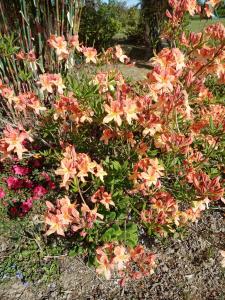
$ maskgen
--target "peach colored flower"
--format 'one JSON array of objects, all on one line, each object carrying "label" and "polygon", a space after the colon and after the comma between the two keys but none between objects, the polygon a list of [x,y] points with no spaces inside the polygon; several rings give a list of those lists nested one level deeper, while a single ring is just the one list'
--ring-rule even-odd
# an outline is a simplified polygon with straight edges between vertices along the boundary
[{"label": "peach colored flower", "polygon": [[4,142],[8,145],[7,150],[7,152],[12,152],[16,153],[19,159],[22,159],[23,153],[28,151],[23,144],[26,140],[29,140],[31,142],[33,141],[32,136],[31,138],[30,132],[25,131],[23,127],[21,126],[18,127],[20,128],[13,128],[13,127],[9,125],[8,124],[4,130],[3,129],[4,139],[3,137]]},{"label": "peach colored flower", "polygon": [[68,50],[67,49],[67,42],[65,40],[64,36],[61,36],[51,35],[49,39],[48,38],[48,42],[50,46],[51,47],[56,49],[56,53],[59,59],[60,60],[67,59],[69,54]]},{"label": "peach colored flower", "polygon": [[104,187],[103,186],[101,187],[92,195],[91,200],[94,204],[95,202],[103,204],[106,208],[108,211],[109,209],[109,205],[115,206],[115,204],[112,200],[112,198],[111,194],[110,194],[106,192],[105,191]]},{"label": "peach colored flower", "polygon": [[96,60],[97,54],[97,50],[95,48],[91,47],[82,47],[82,52],[86,59],[86,63],[88,63],[92,62],[96,64],[97,62],[97,58]]},{"label": "peach colored flower", "polygon": [[64,229],[65,229],[65,225],[61,222],[60,217],[59,215],[54,215],[50,213],[47,213],[45,219],[45,224],[49,225],[49,229],[47,230],[46,235],[50,235],[54,233],[57,233],[58,235],[65,236]]},{"label": "peach colored flower", "polygon": [[74,34],[76,35],[70,36],[68,38],[68,43],[71,48],[75,48],[78,52],[82,52],[82,48],[78,45],[80,45],[79,41],[79,37],[78,34]]},{"label": "peach colored flower", "polygon": [[55,87],[61,95],[63,93],[63,89],[65,89],[65,85],[63,83],[62,79],[61,74],[50,74],[46,73],[39,76],[39,80],[38,82],[41,86],[41,90],[43,91],[47,90],[49,93],[53,93],[53,88]]},{"label": "peach colored flower", "polygon": [[96,271],[99,275],[103,275],[108,281],[111,277],[111,274],[114,267],[112,262],[108,259],[107,255],[106,255],[100,248],[96,250],[97,258],[98,268],[97,266]]},{"label": "peach colored flower", "polygon": [[105,104],[105,107],[104,105],[105,111],[109,114],[103,119],[103,123],[108,123],[112,121],[115,121],[119,127],[120,125],[121,127],[122,121],[121,117],[123,114],[123,109],[121,104],[119,100],[118,102],[117,100],[115,101],[111,101],[110,104],[111,105]]},{"label": "peach colored flower", "polygon": [[126,264],[129,260],[130,259],[130,255],[127,252],[125,247],[123,246],[116,246],[114,249],[114,253],[115,257],[113,259],[113,263],[117,265],[117,269],[119,270],[123,270],[126,266]]},{"label": "peach colored flower", "polygon": [[129,61],[129,57],[123,54],[123,51],[120,45],[116,45],[118,46],[115,46],[115,55],[117,59],[120,59],[118,60],[122,63],[125,63],[127,60],[127,62]]}]

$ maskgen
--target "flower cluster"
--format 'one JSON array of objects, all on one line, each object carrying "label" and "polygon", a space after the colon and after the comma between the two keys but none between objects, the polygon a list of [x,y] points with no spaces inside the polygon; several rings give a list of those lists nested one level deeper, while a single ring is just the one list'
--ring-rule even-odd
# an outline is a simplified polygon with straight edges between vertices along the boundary
[{"label": "flower cluster", "polygon": [[49,93],[53,93],[53,89],[55,88],[60,94],[63,94],[63,90],[65,87],[62,80],[61,74],[50,74],[46,73],[39,76],[39,82],[38,82],[41,86],[41,90],[44,91],[46,90]]},{"label": "flower cluster", "polygon": [[69,36],[68,38],[68,42],[66,41],[64,36],[61,36],[51,35],[49,39],[48,38],[48,43],[50,47],[55,49],[56,50],[56,54],[59,60],[63,60],[68,58],[69,56],[69,52],[75,49],[77,52],[81,52],[82,49],[80,47],[79,39],[78,35]]},{"label": "flower cluster", "polygon": [[26,142],[28,141],[32,142],[33,140],[29,132],[25,131],[23,127],[19,124],[18,128],[14,128],[10,125],[7,125],[5,129],[3,131],[3,136],[0,141],[0,151],[3,155],[4,156],[0,159],[2,160],[5,158],[10,157],[10,154],[17,154],[18,159],[22,159],[23,154],[24,152],[28,152],[28,150],[26,147]]},{"label": "flower cluster", "polygon": [[54,119],[57,120],[60,118],[63,120],[67,120],[67,119],[78,125],[83,123],[86,121],[91,123],[92,119],[91,117],[93,113],[90,109],[86,109],[86,110],[81,108],[77,100],[73,97],[68,97],[61,95],[59,99],[54,104],[55,113],[54,114]]},{"label": "flower cluster", "polygon": [[64,188],[68,189],[71,182],[74,178],[78,178],[79,179],[83,182],[85,182],[85,177],[88,177],[88,173],[90,173],[104,181],[103,177],[107,174],[100,165],[95,162],[96,161],[91,161],[90,157],[87,154],[83,153],[76,153],[75,149],[72,145],[68,145],[63,153],[63,158],[61,161],[61,166],[55,171],[56,175],[59,175],[63,177],[63,182],[61,183],[61,187],[66,187]]},{"label": "flower cluster", "polygon": [[20,61],[22,61],[35,62],[36,60],[36,55],[34,50],[33,49],[31,50],[27,53],[26,53],[22,50],[19,51],[16,55],[16,59]]},{"label": "flower cluster", "polygon": [[[26,215],[30,211],[33,206],[34,201],[39,200],[45,196],[51,191],[55,189],[55,184],[52,180],[50,176],[44,171],[40,173],[38,180],[34,178],[33,172],[34,171],[30,168],[35,166],[35,160],[29,159],[27,167],[19,164],[14,164],[9,171],[10,171],[10,176],[3,178],[4,187],[0,188],[0,196],[3,200],[3,204],[7,209],[8,213],[13,217],[22,217]],[[8,195],[11,195],[12,200],[8,199]]]},{"label": "flower cluster", "polygon": [[[98,60],[97,59],[98,54],[96,49],[93,47],[87,47],[80,44],[79,40],[79,36],[76,34],[77,35],[69,36],[67,40],[68,41],[66,41],[64,36],[61,36],[51,35],[49,39],[48,38],[48,43],[51,48],[54,48],[59,61],[68,60],[71,55],[72,57],[74,50],[77,54],[81,54],[83,55],[85,59],[85,63],[92,63],[96,64]],[[127,63],[129,62],[129,58],[125,55],[124,54],[122,49],[120,45],[118,45],[114,47],[116,48],[111,48],[107,49],[99,59],[100,62],[105,62],[110,63],[110,62],[118,60],[122,63]]]},{"label": "flower cluster", "polygon": [[108,211],[109,209],[109,205],[115,206],[115,204],[112,200],[112,198],[111,194],[107,193],[105,190],[104,186],[102,186],[92,195],[91,200],[94,203],[99,203],[103,204],[106,208]]},{"label": "flower cluster", "polygon": [[192,17],[196,14],[204,14],[208,17],[214,16],[213,15],[214,7],[222,1],[220,0],[210,0],[206,1],[203,7],[201,7],[201,3],[200,1],[192,0],[169,0],[169,4],[172,8],[173,9],[172,14],[168,9],[167,14],[167,16],[171,21],[173,25],[177,27],[180,23],[185,13],[186,12],[188,12]]},{"label": "flower cluster", "polygon": [[157,158],[153,159],[148,158],[144,158],[134,165],[133,172],[130,178],[134,183],[134,187],[138,190],[143,191],[149,188],[153,185],[159,187],[160,183],[159,179],[163,176],[163,172],[164,168],[159,163]]},{"label": "flower cluster", "polygon": [[66,195],[64,198],[58,199],[55,207],[51,202],[47,201],[46,203],[48,211],[45,216],[45,223],[48,228],[46,235],[51,235],[49,234],[57,233],[58,235],[65,236],[65,232],[70,230],[75,233],[79,232],[80,236],[85,237],[87,233],[88,229],[92,228],[94,226],[94,222],[98,219],[103,219],[103,215],[98,213],[98,206],[96,206],[92,209],[85,203],[79,206],[76,202],[72,203]]},{"label": "flower cluster", "polygon": [[[171,194],[163,191],[159,191],[154,194],[154,197],[151,197],[149,201],[149,208],[142,210],[141,215],[141,220],[146,224],[150,231],[154,232],[162,236],[166,236],[170,232],[175,232],[175,227],[182,226],[187,223],[190,219],[189,215],[191,214],[192,208],[187,211],[180,211],[177,202]],[[194,221],[193,219],[190,221]]]},{"label": "flower cluster", "polygon": [[147,276],[154,273],[155,264],[155,260],[156,256],[152,253],[147,252],[140,244],[133,249],[128,249],[121,245],[117,245],[110,243],[96,249],[97,258],[96,258],[98,266],[96,270],[97,273],[105,276],[106,279],[110,279],[112,275],[112,272],[117,272],[120,277],[120,284],[124,285],[127,280],[132,279],[139,279],[144,276]]}]

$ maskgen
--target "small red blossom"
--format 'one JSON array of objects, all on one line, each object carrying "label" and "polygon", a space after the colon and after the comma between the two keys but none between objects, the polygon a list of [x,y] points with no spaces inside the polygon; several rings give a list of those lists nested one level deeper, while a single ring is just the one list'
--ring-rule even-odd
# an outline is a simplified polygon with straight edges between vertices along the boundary
[{"label": "small red blossom", "polygon": [[37,186],[33,189],[33,198],[36,200],[42,197],[49,192],[43,187],[44,186],[39,185]]},{"label": "small red blossom", "polygon": [[18,165],[14,165],[13,168],[14,173],[17,175],[25,176],[26,175],[30,173],[30,169],[27,167],[22,166]]},{"label": "small red blossom", "polygon": [[7,185],[9,189],[18,189],[23,187],[24,180],[23,182],[23,180],[16,177],[11,176],[7,178],[6,181]]},{"label": "small red blossom", "polygon": [[22,202],[21,207],[22,211],[24,214],[28,213],[31,209],[33,205],[33,199],[31,198],[27,199],[26,201]]},{"label": "small red blossom", "polygon": [[5,197],[5,193],[3,189],[4,188],[0,188],[0,199],[4,198]]}]

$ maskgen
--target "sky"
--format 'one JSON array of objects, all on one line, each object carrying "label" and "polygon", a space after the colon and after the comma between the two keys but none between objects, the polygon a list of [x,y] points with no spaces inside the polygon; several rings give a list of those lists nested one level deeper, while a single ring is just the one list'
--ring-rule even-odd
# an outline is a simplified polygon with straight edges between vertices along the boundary
[{"label": "sky", "polygon": [[[124,0],[125,1],[126,1],[128,6],[136,5],[136,4],[140,2],[140,0]],[[104,2],[109,2],[106,0],[104,0]],[[122,0],[120,0],[122,1],[124,1]]]},{"label": "sky", "polygon": [[127,0],[127,4],[130,5],[128,6],[135,5],[141,1],[138,0]]}]

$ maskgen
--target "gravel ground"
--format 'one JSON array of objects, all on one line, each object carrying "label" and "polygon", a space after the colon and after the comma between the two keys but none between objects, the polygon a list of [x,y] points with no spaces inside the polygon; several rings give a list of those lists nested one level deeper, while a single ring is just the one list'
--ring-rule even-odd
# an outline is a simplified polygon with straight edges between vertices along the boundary
[{"label": "gravel ground", "polygon": [[[214,211],[207,213],[199,223],[191,226],[185,236],[182,240],[171,238],[164,243],[160,242],[155,242],[149,247],[158,254],[158,266],[154,274],[149,278],[127,284],[126,288],[120,288],[115,281],[105,281],[97,277],[94,271],[85,265],[81,259],[76,258],[64,257],[60,260],[61,268],[61,274],[59,280],[46,286],[24,286],[19,280],[13,280],[0,284],[0,300],[15,300],[19,299],[32,300],[110,300],[124,299],[141,300],[147,299],[162,300],[221,300],[225,299],[225,271],[221,267],[220,263],[221,259],[218,250],[225,250],[225,229],[224,216],[219,212]],[[4,248],[3,243],[0,248]]]}]

